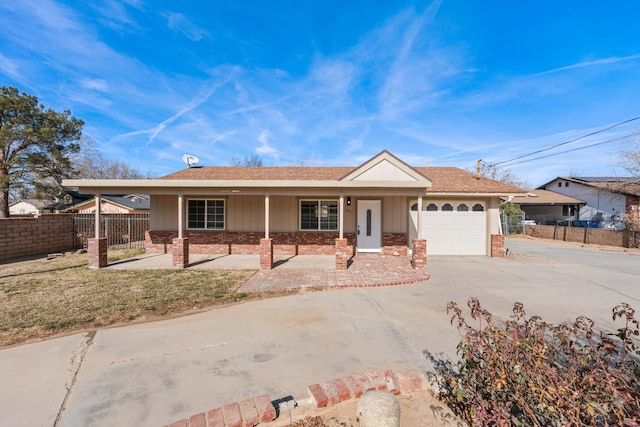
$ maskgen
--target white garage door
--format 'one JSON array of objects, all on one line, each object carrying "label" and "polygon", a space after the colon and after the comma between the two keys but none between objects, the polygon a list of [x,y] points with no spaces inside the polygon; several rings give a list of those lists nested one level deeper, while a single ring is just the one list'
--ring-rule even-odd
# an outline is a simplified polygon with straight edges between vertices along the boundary
[{"label": "white garage door", "polygon": [[[482,202],[468,201],[426,201],[423,206],[422,217],[422,238],[427,240],[427,255],[487,255],[487,219],[486,204]],[[410,239],[417,237],[417,203],[413,203],[410,210],[411,222]]]}]

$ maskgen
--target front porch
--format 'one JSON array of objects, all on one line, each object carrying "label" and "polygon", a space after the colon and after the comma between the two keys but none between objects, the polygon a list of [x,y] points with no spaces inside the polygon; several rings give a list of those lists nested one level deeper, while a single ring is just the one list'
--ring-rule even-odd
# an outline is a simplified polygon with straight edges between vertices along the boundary
[{"label": "front porch", "polygon": [[[238,290],[238,292],[263,292],[331,288],[367,287],[401,285],[428,281],[429,275],[425,268],[412,268],[411,257],[374,254],[358,254],[350,260],[348,270],[336,269],[335,256],[319,255],[275,256],[273,269],[261,269]],[[188,269],[260,269],[260,255],[222,255],[192,254]],[[172,254],[148,254],[110,264],[107,269],[172,269]]]}]

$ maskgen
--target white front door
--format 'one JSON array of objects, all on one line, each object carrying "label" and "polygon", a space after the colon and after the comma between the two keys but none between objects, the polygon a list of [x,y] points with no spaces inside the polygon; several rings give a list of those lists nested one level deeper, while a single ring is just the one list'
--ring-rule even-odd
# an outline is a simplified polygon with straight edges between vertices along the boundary
[{"label": "white front door", "polygon": [[381,237],[382,233],[381,226],[381,200],[358,200],[357,233],[357,252],[380,252],[382,246]]}]

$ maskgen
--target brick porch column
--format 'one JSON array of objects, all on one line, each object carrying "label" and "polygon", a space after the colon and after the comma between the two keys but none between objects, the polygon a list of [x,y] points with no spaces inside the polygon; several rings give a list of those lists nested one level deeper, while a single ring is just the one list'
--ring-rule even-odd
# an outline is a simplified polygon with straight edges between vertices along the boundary
[{"label": "brick porch column", "polygon": [[427,243],[426,239],[414,239],[412,242],[412,258],[411,263],[414,269],[419,268],[425,268],[427,264],[427,260],[426,251]]},{"label": "brick porch column", "polygon": [[273,239],[260,239],[260,269],[273,269]]},{"label": "brick porch column", "polygon": [[101,268],[106,267],[108,263],[107,258],[107,253],[108,243],[106,238],[89,238],[87,248],[89,260],[88,261],[88,265],[90,269],[97,269]]},{"label": "brick porch column", "polygon": [[172,264],[174,268],[186,268],[189,264],[189,238],[172,238]]},{"label": "brick porch column", "polygon": [[505,236],[501,234],[491,234],[491,257],[499,257],[504,258],[505,254],[504,249],[504,244]]},{"label": "brick porch column", "polygon": [[349,255],[348,250],[347,239],[343,238],[341,239],[339,238],[335,240],[336,270],[346,270],[348,267],[348,263]]}]

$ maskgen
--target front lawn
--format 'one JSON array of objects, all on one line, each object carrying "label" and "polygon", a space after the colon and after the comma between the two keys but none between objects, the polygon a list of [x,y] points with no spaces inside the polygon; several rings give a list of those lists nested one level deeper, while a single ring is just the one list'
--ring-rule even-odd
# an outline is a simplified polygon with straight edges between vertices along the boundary
[{"label": "front lawn", "polygon": [[[240,300],[248,295],[235,292],[256,270],[90,270],[87,266],[87,254],[72,254],[52,259],[40,259],[4,264],[0,264],[0,348],[38,338],[74,331],[93,329],[130,321],[177,314]],[[136,253],[121,251],[110,251],[109,262],[132,256]]]}]

